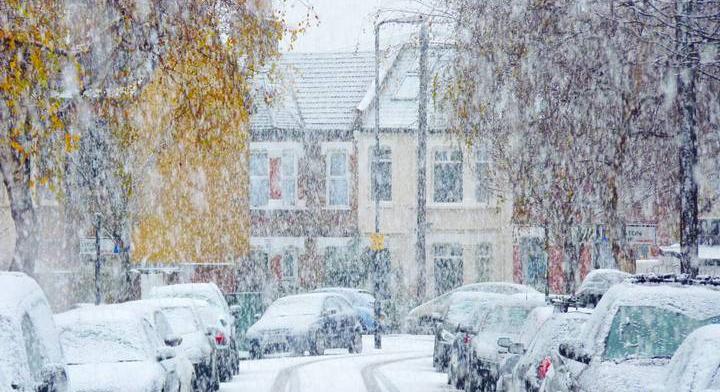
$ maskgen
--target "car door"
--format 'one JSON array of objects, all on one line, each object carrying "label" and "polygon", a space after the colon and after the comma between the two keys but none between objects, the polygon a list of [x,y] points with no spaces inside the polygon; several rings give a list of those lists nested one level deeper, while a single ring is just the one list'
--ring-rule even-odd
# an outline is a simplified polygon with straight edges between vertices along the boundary
[{"label": "car door", "polygon": [[355,325],[357,323],[357,319],[356,312],[349,302],[343,298],[338,298],[339,312],[340,336],[346,340],[351,338],[353,334]]},{"label": "car door", "polygon": [[[160,332],[154,328],[150,322],[143,317],[142,322],[144,331],[151,347],[155,353],[156,359],[165,372],[166,378],[164,391],[178,391],[180,384],[179,377],[177,371],[177,353],[174,352],[174,348],[167,346],[160,336]],[[169,356],[163,355],[171,351],[174,354]]]},{"label": "car door", "polygon": [[335,298],[329,297],[324,302],[323,313],[323,323],[325,331],[327,338],[333,346],[337,344],[339,333],[339,329],[338,316],[339,308],[337,302]]}]

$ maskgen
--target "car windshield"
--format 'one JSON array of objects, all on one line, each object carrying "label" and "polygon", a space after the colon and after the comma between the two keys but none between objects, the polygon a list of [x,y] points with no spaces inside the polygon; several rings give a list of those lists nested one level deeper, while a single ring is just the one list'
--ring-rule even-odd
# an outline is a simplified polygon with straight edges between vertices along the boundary
[{"label": "car windshield", "polygon": [[73,325],[62,328],[59,335],[67,363],[71,365],[99,363],[130,362],[147,360],[151,354],[151,344],[143,330],[132,325],[106,324],[99,325]]},{"label": "car windshield", "polygon": [[182,307],[173,307],[162,309],[169,323],[172,327],[174,333],[180,335],[185,335],[193,333],[198,330],[192,310],[190,308]]},{"label": "car windshield", "polygon": [[314,315],[318,315],[321,313],[323,297],[297,296],[295,297],[287,297],[276,300],[267,310],[264,316],[270,318]]},{"label": "car windshield", "polygon": [[623,306],[618,308],[606,340],[606,345],[603,357],[607,360],[643,359],[656,358],[671,358],[684,339],[694,330],[704,325],[720,323],[720,316],[704,320],[695,319],[678,312],[651,306]]},{"label": "car windshield", "polygon": [[355,300],[353,301],[353,305],[362,307],[373,308],[374,304],[374,298],[372,295],[365,293],[358,293],[356,296]]},{"label": "car windshield", "polygon": [[453,302],[449,307],[445,318],[447,322],[454,325],[467,324],[472,320],[474,314],[473,310],[477,307],[477,299],[463,299],[458,301]]},{"label": "car windshield", "polygon": [[489,312],[480,326],[480,331],[484,332],[499,333],[518,334],[522,328],[531,310],[530,308],[521,306],[497,306]]}]

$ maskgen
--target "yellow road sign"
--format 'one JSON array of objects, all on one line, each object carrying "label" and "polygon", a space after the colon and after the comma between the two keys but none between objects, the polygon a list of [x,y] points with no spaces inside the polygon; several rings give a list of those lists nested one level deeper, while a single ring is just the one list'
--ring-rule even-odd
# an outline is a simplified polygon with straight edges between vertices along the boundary
[{"label": "yellow road sign", "polygon": [[385,249],[384,239],[384,235],[380,233],[373,233],[370,235],[371,249],[374,251],[379,251]]}]

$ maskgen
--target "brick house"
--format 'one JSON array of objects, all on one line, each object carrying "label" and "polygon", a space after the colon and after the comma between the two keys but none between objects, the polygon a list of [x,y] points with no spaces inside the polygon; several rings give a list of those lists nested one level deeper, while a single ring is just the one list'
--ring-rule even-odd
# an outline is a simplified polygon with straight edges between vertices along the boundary
[{"label": "brick house", "polygon": [[[357,252],[358,225],[357,220],[357,147],[352,135],[357,119],[356,105],[363,97],[374,75],[373,55],[365,53],[326,53],[322,54],[287,54],[279,63],[280,82],[272,84],[266,78],[251,121],[251,138],[249,160],[251,228],[251,250],[239,272],[240,289],[270,291],[284,293],[326,285],[344,283],[334,281],[337,271],[354,267],[347,265]],[[269,105],[263,98],[272,91],[273,96]],[[275,287],[268,287],[267,282],[273,282]]]}]

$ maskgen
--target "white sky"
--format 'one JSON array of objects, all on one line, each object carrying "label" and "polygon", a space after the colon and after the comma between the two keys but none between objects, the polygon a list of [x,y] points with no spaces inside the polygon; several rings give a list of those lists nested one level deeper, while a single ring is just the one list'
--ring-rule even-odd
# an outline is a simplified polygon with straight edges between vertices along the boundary
[{"label": "white sky", "polygon": [[[308,11],[308,7],[312,7],[319,20],[312,23],[311,28],[299,37],[293,49],[294,52],[312,52],[351,51],[355,50],[366,51],[373,50],[373,27],[378,8],[386,14],[390,11],[407,9],[408,5],[413,0],[276,0],[276,7],[284,7],[287,13],[290,24],[296,23],[304,18]],[[389,26],[382,31],[381,42],[385,42],[400,39],[408,34],[397,28]],[[288,51],[286,42],[283,50]]]}]

